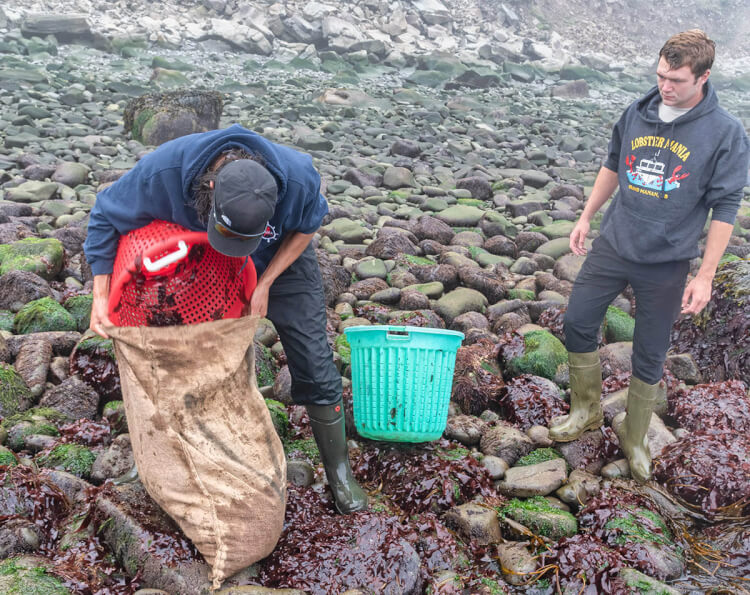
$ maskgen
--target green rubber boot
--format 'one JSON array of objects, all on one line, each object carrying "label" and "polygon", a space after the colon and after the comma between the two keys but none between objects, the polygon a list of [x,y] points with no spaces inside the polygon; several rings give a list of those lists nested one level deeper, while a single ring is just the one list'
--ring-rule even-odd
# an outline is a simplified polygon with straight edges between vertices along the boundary
[{"label": "green rubber boot", "polygon": [[348,456],[348,449],[346,440],[344,415],[342,401],[332,405],[306,405],[313,432],[325,470],[327,479],[334,498],[336,508],[340,514],[348,514],[366,509],[368,504],[367,495],[357,482],[352,473]]},{"label": "green rubber boot", "polygon": [[570,399],[570,414],[556,418],[550,428],[549,433],[550,438],[557,442],[569,442],[575,440],[586,431],[599,428],[603,423],[603,414],[601,406],[601,395],[602,385],[601,366],[598,351],[583,353],[575,353],[569,352],[568,357],[569,361],[571,394]]},{"label": "green rubber boot", "polygon": [[625,418],[621,426],[618,436],[621,448],[624,452],[629,463],[632,478],[641,483],[648,481],[651,476],[651,456],[648,444],[647,433],[657,397],[658,383],[652,385],[644,382],[632,375],[628,392]]}]

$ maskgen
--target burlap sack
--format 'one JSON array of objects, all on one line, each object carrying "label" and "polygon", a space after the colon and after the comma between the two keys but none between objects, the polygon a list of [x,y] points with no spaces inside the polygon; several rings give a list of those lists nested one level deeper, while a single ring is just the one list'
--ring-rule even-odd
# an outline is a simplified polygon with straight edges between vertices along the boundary
[{"label": "burlap sack", "polygon": [[286,500],[286,465],[283,449],[255,380],[253,339],[258,321],[257,316],[176,327],[108,327],[107,331],[113,339],[121,378],[123,398],[134,455],[140,478],[149,494],[178,524],[211,566],[214,590],[227,577],[266,556],[274,549],[282,530]]}]

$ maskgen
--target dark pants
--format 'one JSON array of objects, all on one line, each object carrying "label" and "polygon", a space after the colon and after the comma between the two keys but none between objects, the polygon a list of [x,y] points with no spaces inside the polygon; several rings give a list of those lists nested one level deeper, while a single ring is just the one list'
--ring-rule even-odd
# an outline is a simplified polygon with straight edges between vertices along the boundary
[{"label": "dark pants", "polygon": [[333,362],[332,353],[325,334],[327,322],[323,287],[318,262],[314,250],[310,244],[294,263],[275,280],[270,290],[267,316],[273,323],[278,333],[286,355],[292,381],[291,392],[294,403],[324,405],[333,404],[341,398],[342,390],[341,378]]},{"label": "dark pants", "polygon": [[597,347],[597,334],[609,305],[629,283],[633,290],[636,302],[636,310],[632,360],[633,375],[649,384],[655,384],[662,378],[663,366],[669,346],[671,328],[679,313],[687,274],[689,270],[689,260],[655,264],[640,264],[620,258],[607,241],[600,237],[595,240],[578,276],[569,300],[564,322],[567,351],[579,353],[596,351]]}]

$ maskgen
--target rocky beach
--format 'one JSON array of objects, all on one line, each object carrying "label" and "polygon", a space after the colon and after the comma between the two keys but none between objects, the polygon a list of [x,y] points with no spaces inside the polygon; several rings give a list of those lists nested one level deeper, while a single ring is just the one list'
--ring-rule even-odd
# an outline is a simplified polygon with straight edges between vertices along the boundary
[{"label": "rocky beach", "polygon": [[[625,107],[653,86],[657,51],[669,34],[698,25],[717,41],[717,61],[711,76],[722,106],[750,128],[750,13],[741,1],[656,7],[638,0],[626,7],[609,1],[353,0],[342,2],[32,0],[0,7],[0,592],[24,594],[209,594],[209,567],[171,519],[158,508],[138,481],[116,486],[112,481],[134,467],[113,345],[88,331],[93,276],[82,254],[89,214],[99,190],[116,180],[154,147],[178,135],[237,124],[313,156],[330,210],[313,240],[324,281],[330,343],[344,383],[352,469],[370,496],[370,510],[347,517],[336,515],[304,408],[293,405],[286,357],[271,322],[263,321],[255,337],[256,378],[286,452],[289,485],[285,529],[274,553],[225,582],[218,594],[439,594],[750,593],[750,184],[705,312],[675,322],[657,409],[648,428],[655,478],[644,486],[633,481],[617,439],[630,379],[635,300],[629,287],[615,299],[600,330],[605,425],[570,443],[554,443],[547,430],[553,418],[568,411],[569,374],[561,319],[584,257],[572,254],[567,241],[607,151],[611,130]],[[352,414],[351,349],[343,330],[365,324],[461,330],[447,426],[440,440],[422,444],[377,442],[358,436]],[[668,30],[658,11],[672,15]]]}]

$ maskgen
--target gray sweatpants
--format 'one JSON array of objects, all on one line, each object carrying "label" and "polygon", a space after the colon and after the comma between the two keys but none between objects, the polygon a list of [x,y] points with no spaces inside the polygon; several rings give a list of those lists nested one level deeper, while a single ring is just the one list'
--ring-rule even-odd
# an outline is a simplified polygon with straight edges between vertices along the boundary
[{"label": "gray sweatpants", "polygon": [[327,340],[326,331],[327,320],[323,287],[318,261],[313,248],[310,244],[294,263],[275,280],[270,290],[267,316],[273,323],[278,333],[286,355],[292,381],[291,393],[295,403],[325,405],[336,403],[342,396],[342,380],[333,362],[332,352]]},{"label": "gray sweatpants", "polygon": [[632,361],[633,375],[649,384],[655,384],[662,378],[663,366],[670,343],[671,328],[679,313],[687,274],[689,270],[689,260],[652,264],[642,264],[622,259],[603,237],[594,240],[593,245],[576,279],[565,316],[564,327],[567,351],[579,353],[596,351],[597,347],[597,335],[608,306],[629,283],[635,295],[636,309]]}]

